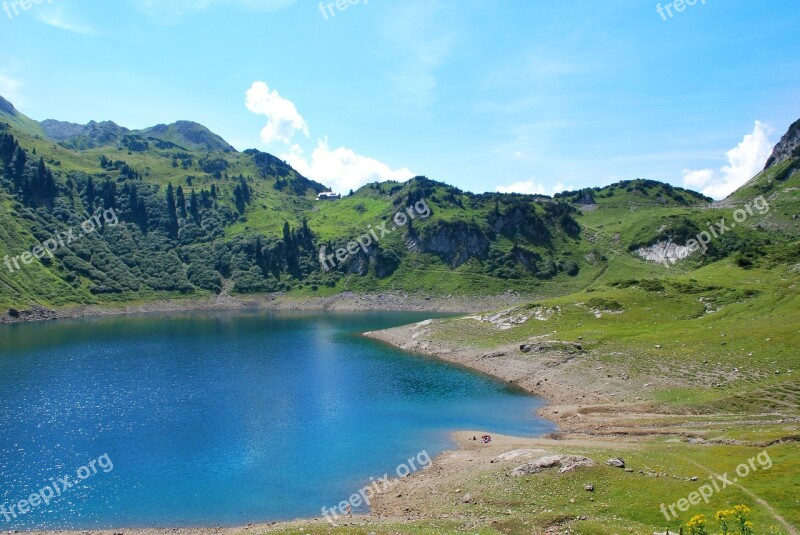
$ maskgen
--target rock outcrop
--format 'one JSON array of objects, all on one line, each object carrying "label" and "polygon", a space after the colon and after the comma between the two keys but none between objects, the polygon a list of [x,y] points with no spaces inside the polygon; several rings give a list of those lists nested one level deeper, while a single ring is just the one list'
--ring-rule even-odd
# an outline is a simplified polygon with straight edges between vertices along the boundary
[{"label": "rock outcrop", "polygon": [[545,470],[558,467],[558,473],[562,474],[574,471],[582,467],[591,467],[596,466],[595,462],[590,458],[574,455],[552,455],[543,457],[533,462],[519,466],[513,469],[511,473],[512,476],[521,476],[540,473]]},{"label": "rock outcrop", "polygon": [[765,165],[766,170],[792,157],[800,157],[800,119],[792,124],[786,133],[775,147],[772,154]]}]

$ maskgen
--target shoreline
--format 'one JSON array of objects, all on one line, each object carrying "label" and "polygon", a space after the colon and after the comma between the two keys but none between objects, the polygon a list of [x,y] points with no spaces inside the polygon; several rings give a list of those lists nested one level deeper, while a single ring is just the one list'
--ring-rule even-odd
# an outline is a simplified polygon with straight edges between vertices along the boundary
[{"label": "shoreline", "polygon": [[[520,353],[517,345],[495,348],[489,352],[462,347],[433,339],[427,327],[436,320],[427,320],[419,323],[378,331],[363,333],[365,337],[408,351],[438,359],[488,375],[544,400],[547,404],[538,411],[539,416],[559,426],[556,432],[533,438],[493,435],[492,443],[485,445],[471,440],[471,436],[483,434],[481,430],[453,432],[456,448],[437,455],[426,469],[402,479],[396,479],[391,492],[374,496],[369,514],[343,518],[335,526],[376,528],[376,522],[396,522],[400,524],[431,517],[428,495],[481,463],[494,462],[499,455],[517,449],[532,448],[544,455],[564,452],[566,448],[588,449],[614,456],[653,436],[683,434],[670,426],[648,427],[636,424],[635,416],[653,416],[650,403],[624,403],[611,397],[612,391],[621,387],[636,390],[636,385],[629,381],[605,384],[603,388],[577,369],[577,360],[557,351],[548,358],[538,357],[534,359]],[[365,296],[352,294],[344,298],[340,296],[299,301],[282,297],[256,303],[243,301],[174,307],[169,303],[161,303],[155,307],[116,309],[101,315],[109,315],[196,310],[317,310],[329,311],[393,310],[379,307],[392,300],[383,294]],[[316,533],[311,527],[329,526],[323,516],[285,521],[267,522],[236,527],[144,528],[62,531],[25,531],[37,535],[67,534],[96,535],[225,535],[251,534],[282,530],[300,533]],[[452,298],[422,299],[416,301],[406,300],[410,307],[394,310],[471,313],[459,309],[465,305],[463,300]],[[473,307],[483,311],[489,309],[485,301]],[[80,314],[70,317],[90,317],[83,308]],[[507,306],[510,301],[504,300],[499,306]],[[625,417],[634,417],[630,422],[625,423]]]},{"label": "shoreline", "polygon": [[453,463],[454,459],[465,468],[472,468],[474,464],[492,462],[498,456],[509,451],[525,448],[541,451],[543,455],[560,451],[565,447],[606,449],[610,452],[623,452],[632,448],[633,444],[618,443],[609,437],[594,439],[579,436],[555,438],[539,437],[519,437],[495,434],[490,445],[472,441],[470,437],[484,433],[479,430],[462,430],[451,433],[456,449],[444,451],[432,459],[431,465],[404,478],[391,478],[391,491],[373,496],[370,514],[355,514],[330,525],[324,517],[308,517],[291,520],[254,523],[238,526],[148,527],[59,530],[15,530],[7,532],[30,535],[250,535],[277,530],[297,529],[297,533],[307,534],[318,533],[312,529],[322,525],[327,528],[360,527],[369,528],[370,533],[376,530],[375,521],[404,523],[425,518],[425,515],[409,515],[406,507],[409,496],[423,501],[429,485],[445,483],[452,474],[443,475]]},{"label": "shoreline", "polygon": [[[397,348],[434,358],[487,375],[544,400],[546,404],[536,413],[541,417],[555,423],[559,430],[553,436],[576,434],[592,436],[656,436],[662,434],[675,434],[675,430],[644,427],[633,421],[620,421],[620,417],[641,415],[654,416],[652,400],[646,399],[646,384],[636,383],[625,375],[617,377],[607,374],[603,381],[596,381],[597,373],[587,375],[588,370],[597,371],[599,367],[594,354],[581,350],[579,360],[570,351],[555,349],[535,358],[521,352],[518,343],[485,350],[460,347],[430,337],[430,321],[379,331],[364,333],[366,337],[386,343]],[[629,402],[614,398],[619,390],[625,390],[634,399]],[[558,345],[568,345],[574,342],[557,341]],[[547,340],[542,343],[553,343]]]},{"label": "shoreline", "polygon": [[473,313],[528,302],[538,297],[510,292],[501,295],[476,297],[464,296],[453,296],[437,297],[390,292],[362,294],[346,292],[326,297],[317,296],[304,297],[283,293],[260,295],[235,296],[225,293],[209,298],[175,299],[114,305],[81,305],[54,309],[32,304],[26,309],[17,310],[17,316],[12,316],[11,308],[0,312],[0,325],[6,325],[35,322],[132,315],[139,314],[202,311],[266,311],[275,310],[298,311],[351,312],[365,311],[455,313]]}]

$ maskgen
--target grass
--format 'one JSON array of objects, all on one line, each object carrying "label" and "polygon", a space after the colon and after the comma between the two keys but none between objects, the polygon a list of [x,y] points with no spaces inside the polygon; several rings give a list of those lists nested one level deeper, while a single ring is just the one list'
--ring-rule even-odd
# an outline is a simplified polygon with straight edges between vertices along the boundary
[{"label": "grass", "polygon": [[[700,446],[660,440],[647,442],[622,454],[633,473],[604,465],[603,460],[621,453],[613,449],[577,448],[564,449],[564,453],[588,456],[599,462],[598,466],[560,475],[552,471],[521,477],[507,477],[507,467],[496,465],[482,465],[457,489],[439,489],[427,504],[435,509],[433,515],[448,518],[402,522],[359,519],[360,526],[335,527],[322,523],[301,527],[281,527],[265,531],[271,533],[387,534],[458,533],[542,533],[557,526],[559,533],[591,534],[650,533],[669,530],[676,533],[693,515],[702,514],[712,520],[715,512],[739,504],[747,504],[752,510],[751,518],[758,533],[783,532],[785,527],[753,499],[752,494],[766,501],[789,523],[800,525],[800,470],[794,445],[773,446],[768,449],[736,446]],[[687,497],[709,481],[712,474],[725,475],[732,481],[737,467],[752,458],[757,469],[738,481],[746,490],[736,487],[722,488],[711,496],[707,504],[703,502],[684,512],[675,507],[678,518],[666,519],[660,505],[670,506]],[[473,503],[463,504],[460,499],[467,492],[474,497]],[[594,492],[588,492],[583,488],[588,484],[594,485]]]}]

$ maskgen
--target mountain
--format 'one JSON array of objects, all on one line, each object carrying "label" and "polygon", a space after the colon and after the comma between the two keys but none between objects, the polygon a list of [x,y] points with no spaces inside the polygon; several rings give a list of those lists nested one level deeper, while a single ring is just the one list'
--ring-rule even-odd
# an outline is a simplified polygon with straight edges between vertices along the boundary
[{"label": "mountain", "polygon": [[11,102],[0,96],[0,118],[7,123],[14,126],[21,131],[33,136],[45,136],[40,124],[24,115],[17,110]]},{"label": "mountain", "polygon": [[[743,270],[789,261],[797,245],[797,190],[783,191],[797,180],[794,153],[776,163],[722,206],[698,193],[652,180],[639,179],[557,195],[475,194],[426,178],[370,184],[338,201],[317,202],[316,198],[326,187],[303,176],[281,159],[257,150],[239,152],[202,125],[186,121],[135,131],[108,121],[79,125],[52,120],[37,123],[21,114],[7,100],[0,100],[0,275],[0,308],[118,303],[211,295],[225,291],[241,294],[290,292],[299,296],[332,295],[345,291],[366,292],[406,291],[430,295],[502,294],[510,290],[539,295],[562,295],[614,281],[668,273],[690,273],[720,264]],[[707,229],[708,222],[733,217],[736,207],[768,192],[776,209],[764,214],[756,213],[699,252],[688,252],[690,241]],[[34,260],[24,254],[40,244],[78,229],[80,238]],[[85,235],[79,232],[88,215],[101,213],[116,221]]]},{"label": "mountain", "polygon": [[764,223],[764,228],[768,228],[775,235],[796,236],[800,231],[800,216],[797,208],[800,203],[800,119],[790,126],[787,132],[776,146],[767,162],[764,170],[718,205],[730,207],[746,205],[749,200],[763,195],[770,207],[770,216],[768,221]]},{"label": "mountain", "polygon": [[83,150],[112,145],[121,145],[131,150],[144,151],[152,144],[161,149],[173,148],[182,150],[235,152],[234,148],[223,139],[202,125],[188,121],[181,121],[168,125],[162,124],[141,130],[129,130],[110,121],[100,122],[92,121],[84,125],[48,119],[40,123],[47,137],[57,141],[66,147]]},{"label": "mountain", "polygon": [[212,151],[235,152],[234,148],[223,139],[198,123],[187,121],[179,121],[169,125],[158,125],[135,133],[147,138],[160,140],[193,150],[207,150]]},{"label": "mountain", "polygon": [[53,120],[45,120],[40,123],[46,136],[68,147],[80,150],[115,144],[131,131],[121,127],[110,121],[99,123],[92,121],[85,125]]},{"label": "mountain", "polygon": [[790,126],[787,132],[775,147],[771,156],[768,160],[765,166],[765,170],[780,164],[788,159],[792,158],[797,159],[800,155],[800,119]]}]

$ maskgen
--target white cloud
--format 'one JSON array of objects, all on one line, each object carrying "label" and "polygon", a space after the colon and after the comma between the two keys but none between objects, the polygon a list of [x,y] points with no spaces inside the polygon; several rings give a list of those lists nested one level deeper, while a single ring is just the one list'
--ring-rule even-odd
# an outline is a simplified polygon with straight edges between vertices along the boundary
[{"label": "white cloud", "polygon": [[567,186],[560,182],[559,182],[554,185],[552,190],[553,194],[554,194],[565,192],[573,191],[576,189],[572,186]]},{"label": "white cloud", "polygon": [[507,186],[497,186],[496,192],[503,193],[512,193],[526,194],[547,195],[547,188],[543,185],[536,183],[534,179],[514,183]]},{"label": "white cloud", "polygon": [[552,195],[566,191],[572,191],[575,189],[571,186],[566,186],[560,182],[556,183],[548,192],[548,187],[542,184],[537,183],[535,179],[529,179],[531,180],[517,182],[506,186],[496,186],[496,192],[501,193],[514,193],[534,195]]},{"label": "white cloud", "polygon": [[90,35],[95,33],[94,29],[84,23],[78,22],[65,15],[63,6],[56,9],[48,10],[40,10],[37,15],[38,20],[50,26],[74,33]]},{"label": "white cloud", "polygon": [[289,164],[304,176],[327,185],[335,192],[346,193],[351,189],[355,190],[368,183],[385,181],[390,180],[405,181],[416,175],[407,168],[393,170],[387,165],[373,158],[361,155],[346,147],[341,147],[333,149],[329,147],[327,138],[319,140],[309,160],[305,156],[299,145],[293,145],[289,153],[281,155]]},{"label": "white cloud", "polygon": [[279,155],[301,174],[311,179],[329,186],[332,190],[341,193],[346,193],[351,189],[355,190],[370,182],[380,182],[390,180],[405,181],[416,175],[407,168],[394,170],[388,165],[373,158],[359,154],[347,147],[330,148],[327,137],[318,140],[316,146],[308,158],[299,144],[291,144],[295,135],[301,133],[306,137],[310,137],[309,127],[293,102],[280,96],[277,90],[271,90],[265,82],[256,81],[246,93],[246,106],[250,112],[267,117],[267,125],[261,130],[261,140],[266,145],[280,143],[291,146],[286,153]]},{"label": "white cloud", "polygon": [[0,72],[0,96],[2,96],[11,102],[15,105],[19,105],[20,90],[23,84],[18,80],[9,77]]},{"label": "white cloud", "polygon": [[737,146],[726,153],[728,164],[724,166],[718,171],[711,169],[692,170],[688,169],[684,170],[684,184],[688,187],[699,190],[704,194],[716,199],[720,199],[728,196],[760,172],[771,154],[774,144],[768,139],[771,132],[761,121],[756,121],[752,134],[745,135],[743,139]]},{"label": "white cloud", "polygon": [[274,11],[282,9],[294,4],[297,0],[131,0],[134,6],[140,11],[155,21],[164,24],[176,24],[184,17],[192,13],[202,11],[211,7],[222,6],[238,7],[258,11]]},{"label": "white cloud", "polygon": [[258,81],[253,83],[251,87],[246,93],[246,106],[252,113],[267,116],[267,125],[261,130],[261,139],[266,145],[278,140],[286,144],[290,144],[294,135],[300,132],[309,137],[309,130],[305,121],[298,111],[293,102],[280,96],[277,90],[270,90],[266,83]]},{"label": "white cloud", "polygon": [[684,184],[691,189],[700,190],[705,187],[715,179],[715,171],[711,169],[703,169],[701,170],[684,170]]}]

